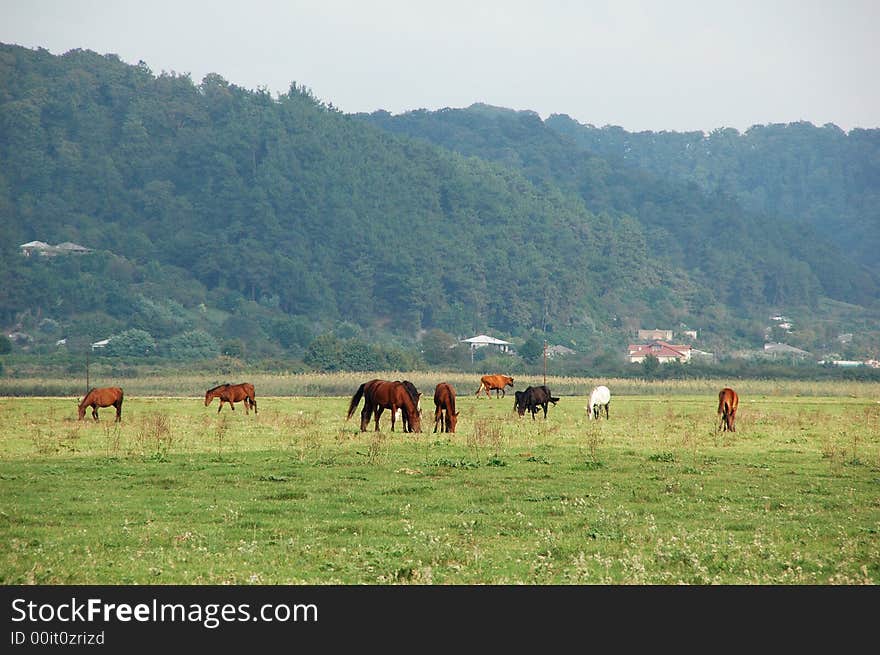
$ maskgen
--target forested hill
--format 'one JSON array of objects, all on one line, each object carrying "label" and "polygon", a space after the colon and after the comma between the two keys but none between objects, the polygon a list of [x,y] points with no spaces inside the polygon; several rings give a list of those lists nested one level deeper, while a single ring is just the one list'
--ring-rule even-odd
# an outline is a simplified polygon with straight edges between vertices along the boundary
[{"label": "forested hill", "polygon": [[[533,111],[519,111],[477,104],[465,109],[421,110],[394,116],[383,110],[360,118],[395,133],[420,138],[464,154],[486,158],[522,171],[532,181],[556,185],[581,196],[589,210],[634,217],[650,240],[653,258],[668,258],[673,265],[701,273],[701,279],[711,285],[739,288],[738,301],[724,300],[746,306],[758,303],[785,304],[795,302],[790,286],[801,280],[803,294],[818,293],[860,304],[875,303],[878,287],[880,230],[880,130],[857,130],[849,137],[832,127],[780,126],[756,127],[747,134],[767,133],[759,147],[743,138],[737,141],[732,130],[721,130],[695,143],[695,133],[651,132],[632,134],[614,126],[600,129],[581,125],[566,116],[554,115],[545,122]],[[814,275],[819,288],[807,291]],[[764,187],[745,188],[746,180]],[[703,155],[688,155],[698,149]]]},{"label": "forested hill", "polygon": [[[57,57],[46,51],[0,44],[0,322],[4,329],[40,330],[58,337],[85,335],[95,339],[136,330],[155,340],[157,350],[191,349],[192,344],[237,339],[269,354],[299,352],[324,331],[412,341],[421,329],[437,328],[456,336],[491,330],[503,336],[525,336],[538,329],[579,341],[622,334],[621,318],[648,325],[686,322],[720,334],[769,305],[814,305],[822,295],[856,302],[878,297],[875,279],[845,262],[832,245],[815,248],[815,237],[781,220],[763,222],[723,195],[705,195],[694,184],[673,183],[584,152],[528,115],[515,115],[524,128],[492,147],[505,156],[473,157],[367,124],[363,117],[345,115],[295,83],[281,96],[239,88],[213,73],[197,84],[186,75],[155,74],[144,64],[132,67],[113,56],[78,50]],[[32,240],[76,243],[95,251],[90,255],[23,256],[18,246]]]},{"label": "forested hill", "polygon": [[733,196],[748,210],[771,216],[787,217],[814,227],[820,241],[837,244],[858,261],[880,272],[880,129],[853,129],[847,133],[831,123],[818,127],[808,122],[784,124],[756,125],[741,134],[733,128],[717,129],[708,134],[700,132],[628,132],[618,127],[583,125],[565,115],[552,115],[546,121],[547,127],[570,138],[583,151],[622,159],[633,166],[664,176],[695,183],[708,193],[722,191]]}]

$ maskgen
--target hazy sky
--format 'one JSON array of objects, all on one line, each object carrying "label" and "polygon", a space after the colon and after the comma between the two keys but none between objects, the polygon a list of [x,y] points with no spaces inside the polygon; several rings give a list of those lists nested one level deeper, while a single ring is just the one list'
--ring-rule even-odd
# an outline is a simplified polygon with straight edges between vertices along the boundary
[{"label": "hazy sky", "polygon": [[125,63],[145,62],[154,73],[189,73],[196,84],[212,72],[241,87],[286,93],[292,81],[310,88],[318,98],[348,113],[383,109],[396,113],[422,108],[465,107],[475,102],[536,111],[543,117],[562,112],[583,123],[619,125],[628,130],[705,130],[804,120],[820,125],[831,122],[848,131],[854,127],[880,127],[880,0],[527,0],[348,0],[215,0],[211,2],[149,0],[0,0],[0,42],[47,49],[56,55],[77,48],[117,54]]}]

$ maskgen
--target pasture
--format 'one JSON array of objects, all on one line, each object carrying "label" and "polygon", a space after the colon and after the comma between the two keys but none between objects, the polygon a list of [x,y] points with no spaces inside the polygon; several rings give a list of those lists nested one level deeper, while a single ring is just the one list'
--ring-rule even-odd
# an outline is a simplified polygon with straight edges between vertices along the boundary
[{"label": "pasture", "polygon": [[[381,417],[381,432],[360,432],[358,416],[344,420],[352,392],[372,375],[351,376],[348,392],[331,395],[266,395],[254,375],[260,414],[204,406],[205,385],[184,397],[138,395],[128,383],[122,423],[113,423],[113,408],[100,410],[100,421],[77,421],[77,397],[0,397],[0,539],[0,580],[4,584],[874,584],[880,579],[880,404],[876,386],[851,386],[841,395],[773,393],[771,383],[731,382],[741,392],[736,433],[717,432],[717,382],[703,383],[705,389],[662,387],[612,390],[610,420],[587,420],[586,395],[596,381],[577,382],[578,395],[566,395],[563,381],[547,379],[560,403],[536,422],[513,411],[513,398],[475,398],[478,379],[455,380],[459,417],[456,433],[433,433],[433,385],[411,375],[422,393],[423,433],[390,432],[388,411]],[[533,382],[516,380],[519,390]]]}]

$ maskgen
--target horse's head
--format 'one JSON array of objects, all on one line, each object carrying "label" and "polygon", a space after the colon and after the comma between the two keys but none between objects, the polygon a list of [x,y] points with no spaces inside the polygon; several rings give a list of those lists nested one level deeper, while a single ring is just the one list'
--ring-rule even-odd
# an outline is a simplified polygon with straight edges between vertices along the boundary
[{"label": "horse's head", "polygon": [[210,404],[214,396],[213,395],[209,390],[208,392],[206,392],[204,403],[206,407]]},{"label": "horse's head", "polygon": [[458,417],[460,412],[456,412],[452,413],[447,413],[446,418],[447,416],[447,432],[451,432],[454,433],[456,426]]},{"label": "horse's head", "polygon": [[409,421],[410,431],[416,433],[421,433],[421,410],[417,410],[415,411],[409,412]]},{"label": "horse's head", "polygon": [[516,390],[515,395],[514,406],[519,416],[523,416],[526,408],[525,397],[525,392],[517,391]]},{"label": "horse's head", "polygon": [[86,406],[83,404],[79,404],[78,407],[78,419],[81,420],[84,418],[86,410]]}]

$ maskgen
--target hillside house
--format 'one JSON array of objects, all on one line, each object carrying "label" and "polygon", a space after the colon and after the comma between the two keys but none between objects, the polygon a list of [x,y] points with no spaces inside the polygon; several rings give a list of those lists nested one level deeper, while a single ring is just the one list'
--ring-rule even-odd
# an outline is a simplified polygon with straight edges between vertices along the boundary
[{"label": "hillside house", "polygon": [[510,342],[499,339],[483,334],[477,336],[462,340],[460,342],[469,344],[469,346],[472,352],[478,348],[488,346],[492,346],[503,352],[509,352]]},{"label": "hillside house", "polygon": [[576,351],[563,345],[560,344],[558,345],[547,346],[547,357],[549,358],[562,357],[572,355],[576,353]]},{"label": "hillside house", "polygon": [[32,241],[21,245],[20,244],[19,248],[23,256],[29,257],[35,254],[46,257],[52,257],[60,255],[81,255],[91,253],[91,249],[72,242],[64,242],[56,245],[52,245],[41,241]]},{"label": "hillside house", "polygon": [[810,355],[810,352],[782,343],[777,342],[773,343],[764,343],[764,354],[775,358],[779,357],[804,358]]},{"label": "hillside house", "polygon": [[32,241],[20,245],[19,248],[23,256],[28,257],[32,256],[34,254],[39,254],[45,256],[52,256],[48,254],[53,250],[53,246],[47,243],[40,241]]},{"label": "hillside house", "polygon": [[649,356],[655,356],[660,363],[665,363],[676,361],[683,363],[690,361],[693,348],[688,345],[675,345],[659,340],[655,340],[645,344],[630,344],[628,347],[628,355],[630,363],[642,363]]}]

